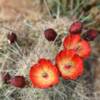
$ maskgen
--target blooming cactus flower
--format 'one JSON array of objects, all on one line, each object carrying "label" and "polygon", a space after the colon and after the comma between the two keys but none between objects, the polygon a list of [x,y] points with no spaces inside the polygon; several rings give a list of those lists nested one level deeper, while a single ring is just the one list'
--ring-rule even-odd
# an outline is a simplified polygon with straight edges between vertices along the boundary
[{"label": "blooming cactus flower", "polygon": [[51,62],[51,61],[44,59],[40,59],[37,64],[33,65],[30,70],[30,78],[34,87],[41,88],[48,88],[52,86],[57,84],[59,81],[59,76],[58,78],[59,74],[57,69]]},{"label": "blooming cactus flower", "polygon": [[83,58],[88,58],[91,52],[91,48],[89,43],[85,40],[80,37],[80,35],[76,34],[78,35],[71,35],[73,34],[70,35],[66,37],[65,38],[63,44],[65,49],[69,50],[70,49],[75,50],[78,55]]},{"label": "blooming cactus flower", "polygon": [[56,63],[59,70],[61,74],[61,76],[65,79],[70,79],[74,80],[77,79],[81,74],[82,76],[83,70],[83,60],[76,54],[74,50],[65,50],[61,51],[61,52],[57,54],[56,59]]}]

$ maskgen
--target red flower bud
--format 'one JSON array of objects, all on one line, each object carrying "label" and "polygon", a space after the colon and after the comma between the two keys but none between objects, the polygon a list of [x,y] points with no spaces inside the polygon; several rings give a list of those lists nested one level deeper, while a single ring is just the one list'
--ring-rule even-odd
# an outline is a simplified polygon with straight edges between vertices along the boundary
[{"label": "red flower bud", "polygon": [[15,33],[12,32],[8,34],[7,37],[10,43],[11,44],[15,42],[16,40],[17,42],[17,37]]},{"label": "red flower bud", "polygon": [[82,23],[78,21],[76,22],[75,22],[70,26],[69,31],[70,33],[75,34],[79,34],[82,30]]},{"label": "red flower bud", "polygon": [[57,35],[58,34],[54,31],[56,30],[54,30],[50,28],[44,31],[45,38],[49,41],[54,41]]},{"label": "red flower bud", "polygon": [[93,29],[89,30],[85,33],[82,35],[82,38],[89,41],[93,41],[97,36],[97,31]]},{"label": "red flower bud", "polygon": [[4,83],[8,84],[11,77],[9,73],[3,73],[2,75],[2,79]]},{"label": "red flower bud", "polygon": [[16,87],[21,88],[25,87],[26,84],[25,77],[21,76],[16,76],[12,78],[11,78],[9,82],[10,82],[10,84]]}]

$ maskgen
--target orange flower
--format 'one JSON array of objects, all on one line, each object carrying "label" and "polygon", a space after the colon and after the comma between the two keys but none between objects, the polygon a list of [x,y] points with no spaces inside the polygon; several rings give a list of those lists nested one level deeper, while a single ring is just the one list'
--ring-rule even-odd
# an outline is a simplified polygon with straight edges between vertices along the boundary
[{"label": "orange flower", "polygon": [[91,48],[89,43],[85,40],[80,37],[80,35],[70,35],[66,37],[65,36],[64,43],[63,44],[65,49],[69,50],[70,49],[75,50],[78,55],[83,58],[88,58],[91,52]]},{"label": "orange flower", "polygon": [[82,76],[83,70],[83,60],[76,54],[74,50],[65,50],[61,51],[58,55],[57,53],[56,59],[56,63],[58,68],[60,72],[62,77],[65,79],[73,79],[71,80],[77,79],[81,74]]},{"label": "orange flower", "polygon": [[57,84],[59,81],[59,74],[57,69],[51,62],[51,61],[44,59],[40,59],[38,62],[38,64],[33,65],[30,70],[30,78],[34,87],[41,88],[48,88],[52,86]]}]

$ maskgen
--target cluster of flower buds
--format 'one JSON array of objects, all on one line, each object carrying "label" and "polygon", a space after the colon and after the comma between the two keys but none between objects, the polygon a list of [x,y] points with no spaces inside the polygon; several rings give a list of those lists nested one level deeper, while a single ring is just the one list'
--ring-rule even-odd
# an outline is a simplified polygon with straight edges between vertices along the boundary
[{"label": "cluster of flower buds", "polygon": [[[18,76],[13,76],[13,77],[8,73],[2,73],[2,79],[4,83],[9,84],[18,88],[24,88],[26,85],[26,81],[24,76],[16,75]],[[9,32],[11,33],[8,33],[7,37],[9,44],[15,44],[13,43],[17,42],[17,35],[13,32]]]}]

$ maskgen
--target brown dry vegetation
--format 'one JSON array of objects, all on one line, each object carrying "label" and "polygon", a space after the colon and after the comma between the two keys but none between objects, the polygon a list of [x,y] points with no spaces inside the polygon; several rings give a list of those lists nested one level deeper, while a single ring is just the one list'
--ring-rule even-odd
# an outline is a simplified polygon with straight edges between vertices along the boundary
[{"label": "brown dry vegetation", "polygon": [[[33,52],[38,52],[43,51],[43,53],[38,55],[49,57],[52,58],[53,58],[56,53],[57,50],[58,52],[58,48],[55,46],[47,42],[46,41],[46,45],[42,48],[45,42],[44,41],[45,39],[39,34],[42,33],[46,28],[50,27],[54,28],[62,38],[59,40],[60,42],[63,40],[64,34],[73,20],[72,19],[65,16],[61,17],[59,15],[57,19],[52,18],[50,11],[53,7],[53,4],[50,2],[49,6],[46,2],[42,3],[38,0],[0,0],[0,29],[1,27],[0,34],[0,50],[6,52],[7,48],[7,47],[4,46],[8,46],[6,36],[8,32],[13,31],[17,34],[18,38],[18,42],[22,49],[24,54],[26,54],[25,59],[29,61],[26,61],[32,63],[32,61],[35,59],[31,58],[34,56]],[[99,100],[100,92],[100,84],[99,86],[100,80],[100,47],[100,35],[94,43],[92,43],[93,54],[95,57],[94,59],[89,66],[92,67],[90,71],[89,72],[87,71],[85,76],[86,80],[82,79],[76,81],[76,86],[74,90],[73,90],[76,94],[73,93],[72,96],[75,97],[81,97],[81,99],[78,99],[81,100],[92,100],[90,96],[90,99],[87,99],[86,95],[94,96],[95,94],[95,98],[92,99],[95,100]],[[100,21],[100,9],[96,8],[96,6],[94,6],[89,12],[89,14],[94,18],[92,19],[96,21],[96,24],[95,24],[88,26],[89,28],[93,27],[94,28],[98,28],[98,30],[100,30],[100,26],[99,28],[98,25]],[[0,57],[0,63],[1,65],[3,61],[6,64],[4,64],[7,68],[7,63],[8,65],[12,65],[11,62],[7,61]],[[29,94],[27,94],[27,88],[24,92],[24,90],[20,91],[24,93],[21,93],[25,95],[31,95],[32,97],[32,90],[30,90]],[[45,55],[45,53],[50,45],[52,45],[50,48],[50,50],[54,53],[52,53]],[[69,0],[61,0],[61,4],[62,2],[65,8],[66,8],[66,4],[67,4]],[[95,4],[99,2],[99,0],[98,0],[90,0],[90,2],[88,3]],[[38,100],[49,100],[48,97],[48,93],[46,98],[46,95],[41,99]],[[17,66],[20,66],[22,64],[22,60],[19,60]],[[40,90],[35,90],[40,92],[37,93],[44,93],[45,95],[45,92]],[[61,87],[60,86],[60,85],[57,87],[63,88],[64,88],[61,83]],[[92,74],[94,79],[89,78]],[[22,69],[20,69],[18,73],[17,71],[17,74],[21,72]],[[37,50],[38,46],[41,50],[39,51]],[[24,71],[20,74],[25,74]],[[24,100],[27,100],[28,97],[27,98],[23,97],[25,99]],[[35,60],[36,63],[37,59],[37,57]],[[19,100],[23,100],[23,99],[17,99]],[[32,50],[35,48],[35,51]],[[74,84],[74,82],[70,83],[73,84]],[[90,93],[93,92],[94,92],[94,94]],[[17,59],[15,60],[19,59],[14,56]],[[28,100],[32,100],[34,99],[30,99]],[[42,37],[43,39],[43,40],[41,39]],[[60,92],[58,91],[57,91],[58,93]],[[77,100],[77,98],[74,100]],[[12,88],[8,89],[9,90]],[[97,96],[98,94],[98,98]]]}]

